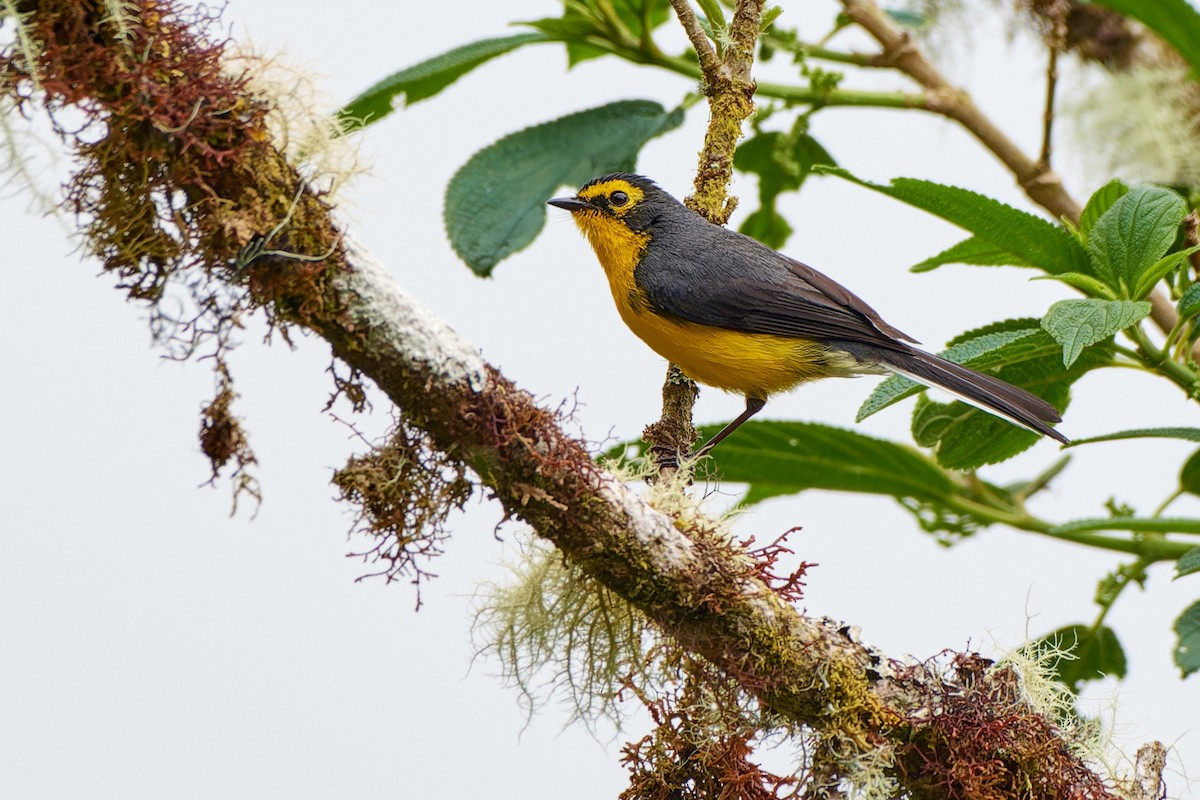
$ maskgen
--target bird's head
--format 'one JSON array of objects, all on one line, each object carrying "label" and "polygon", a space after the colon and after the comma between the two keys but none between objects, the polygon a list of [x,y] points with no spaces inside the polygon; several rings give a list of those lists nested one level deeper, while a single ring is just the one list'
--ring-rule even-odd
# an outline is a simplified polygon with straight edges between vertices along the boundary
[{"label": "bird's head", "polygon": [[635,232],[644,232],[659,214],[679,203],[651,180],[642,176],[625,173],[615,173],[593,179],[582,186],[575,196],[550,199],[548,204],[570,211],[578,225],[591,237],[589,229],[597,227],[601,229],[619,225]]}]

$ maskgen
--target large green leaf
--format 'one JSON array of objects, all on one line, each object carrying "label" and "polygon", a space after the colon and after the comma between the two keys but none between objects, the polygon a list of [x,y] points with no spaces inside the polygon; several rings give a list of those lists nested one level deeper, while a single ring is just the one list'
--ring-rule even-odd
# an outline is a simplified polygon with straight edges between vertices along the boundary
[{"label": "large green leaf", "polygon": [[1147,301],[1115,300],[1109,301],[1089,298],[1064,300],[1053,304],[1039,324],[1062,346],[1063,366],[1070,367],[1086,347],[1111,338],[1115,333],[1137,323],[1150,314],[1151,304]]},{"label": "large green leaf", "polygon": [[1121,290],[1128,296],[1138,297],[1135,292],[1140,285],[1144,274],[1163,257],[1174,242],[1186,212],[1186,203],[1179,194],[1161,187],[1144,185],[1133,188],[1119,198],[1097,220],[1088,239],[1088,247],[1095,273],[1106,279],[1113,288]]},{"label": "large green leaf", "polygon": [[[711,459],[717,473],[725,481],[751,484],[751,497],[757,498],[812,489],[838,490],[934,501],[950,497],[956,493],[953,479],[924,455],[913,448],[839,428],[809,423],[751,420],[712,451]],[[699,431],[703,441],[720,431],[721,425],[703,426]]]},{"label": "large green leaf", "polygon": [[656,102],[632,99],[589,109],[510,134],[476,153],[452,178],[446,192],[444,216],[451,245],[473,271],[487,277],[499,261],[530,244],[545,224],[546,200],[563,185],[576,186],[599,174],[633,170],[639,150],[650,139],[682,124],[683,110],[668,111]]},{"label": "large green leaf", "polygon": [[1175,622],[1173,628],[1177,636],[1177,640],[1174,655],[1175,662],[1180,668],[1184,677],[1200,670],[1200,600],[1186,609]]},{"label": "large green leaf", "polygon": [[1189,63],[1194,73],[1200,75],[1200,13],[1186,0],[1091,0],[1094,4],[1104,6],[1137,19],[1164,39]]},{"label": "large green leaf", "polygon": [[1042,658],[1048,658],[1056,679],[1077,693],[1082,683],[1110,676],[1121,678],[1127,673],[1127,660],[1122,646],[1113,630],[1105,625],[1095,630],[1088,626],[1076,624],[1062,627],[1042,637],[1032,644],[1034,653]]},{"label": "large green leaf", "polygon": [[406,106],[437,94],[463,75],[490,60],[527,44],[551,41],[545,34],[532,32],[505,37],[486,39],[466,44],[391,74],[354,98],[336,113],[346,133],[377,121],[391,112],[397,97],[403,95]]},{"label": "large green leaf", "polygon": [[910,267],[910,271],[917,273],[930,271],[941,265],[950,264],[963,264],[981,266],[1012,266],[1029,267],[1033,265],[1005,248],[997,245],[982,237],[973,236],[941,252]]},{"label": "large green leaf", "polygon": [[1078,241],[1065,230],[1043,219],[967,189],[908,178],[895,178],[886,186],[862,180],[841,169],[818,167],[814,171],[838,176],[932,213],[967,230],[997,248],[1012,254],[1021,263],[1031,264],[1050,274],[1070,272],[1089,272],[1087,254]]}]

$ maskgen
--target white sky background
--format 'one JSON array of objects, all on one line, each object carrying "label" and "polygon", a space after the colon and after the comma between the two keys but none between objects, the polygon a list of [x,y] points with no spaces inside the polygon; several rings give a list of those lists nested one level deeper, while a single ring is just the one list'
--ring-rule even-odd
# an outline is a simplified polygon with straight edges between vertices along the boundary
[{"label": "white sky background", "polygon": [[[626,783],[616,755],[622,738],[597,742],[554,704],[527,720],[493,660],[472,661],[469,607],[479,581],[501,579],[517,533],[490,503],[474,501],[460,518],[416,614],[411,587],[353,580],[370,569],[346,557],[349,512],[334,502],[329,476],[360,445],[322,410],[330,388],[327,345],[301,336],[296,351],[260,345],[261,327],[252,327],[232,359],[241,415],[250,433],[265,499],[258,517],[228,517],[228,487],[197,488],[209,475],[196,441],[199,407],[210,398],[214,381],[206,365],[168,363],[150,346],[143,309],[125,303],[93,262],[82,262],[61,221],[26,213],[27,199],[12,186],[3,191],[0,236],[9,262],[0,303],[0,342],[7,372],[0,407],[0,798],[235,798],[614,797]],[[448,248],[439,214],[448,177],[476,150],[509,131],[613,99],[643,97],[674,105],[690,87],[684,79],[614,61],[589,62],[567,75],[561,48],[541,45],[491,63],[442,94],[375,125],[362,139],[375,171],[348,191],[355,233],[409,289],[521,385],[551,404],[577,397],[579,425],[591,440],[634,438],[657,415],[663,363],[619,324],[598,265],[564,212],[552,211],[543,237],[482,282]],[[809,574],[806,607],[860,625],[864,639],[897,656],[973,646],[991,655],[1063,624],[1092,621],[1094,584],[1119,558],[996,527],[949,551],[937,546],[888,500],[813,492],[766,504],[738,520],[737,530],[763,541],[801,524],[790,546],[818,567]],[[1005,316],[1036,315],[1070,291],[1013,269],[950,267],[916,278],[904,269],[962,237],[949,225],[845,182],[823,178],[781,205],[797,230],[786,251],[837,277],[933,350],[962,330]],[[225,17],[260,50],[284,49],[313,69],[334,99],[341,102],[393,70],[476,38],[505,34],[507,21],[557,15],[556,1],[374,4],[326,4],[231,0]],[[1169,566],[1159,565],[1145,593],[1130,589],[1108,617],[1126,646],[1132,676],[1119,688],[1118,736],[1129,753],[1149,737],[1164,740],[1200,776],[1200,680],[1181,681],[1170,659],[1172,620],[1200,594],[1196,579],[1171,583]],[[875,180],[904,175],[958,183],[1027,207],[1008,174],[960,130],[929,115],[838,109],[818,114],[813,132],[848,169]],[[1189,445],[1162,442],[1085,447],[1035,510],[1052,519],[1097,515],[1112,494],[1148,514],[1170,488]],[[1042,65],[1027,42],[1005,40],[1002,24],[988,17],[970,47],[949,48],[948,70],[1029,153],[1039,145]],[[1074,437],[1144,425],[1197,425],[1196,408],[1162,380],[1100,373],[1080,382],[1062,430]],[[848,426],[874,380],[824,382],[773,401],[764,414]],[[697,107],[683,129],[650,144],[638,166],[679,196],[688,190],[706,116]],[[990,474],[1001,481],[1032,475],[1057,457],[1050,442]],[[742,408],[741,399],[706,390],[696,413],[702,422],[726,420]],[[874,416],[858,430],[904,439],[910,404]],[[783,24],[811,21],[818,36],[835,3],[788,3]],[[1096,185],[1066,160],[1069,188],[1081,200]],[[379,401],[365,430],[383,430],[387,405]],[[740,180],[744,214],[754,207],[754,183]],[[1186,795],[1185,779],[1175,774],[1169,790]],[[1100,712],[1115,689],[1095,690]],[[1200,513],[1196,503],[1180,502],[1178,513]]]}]

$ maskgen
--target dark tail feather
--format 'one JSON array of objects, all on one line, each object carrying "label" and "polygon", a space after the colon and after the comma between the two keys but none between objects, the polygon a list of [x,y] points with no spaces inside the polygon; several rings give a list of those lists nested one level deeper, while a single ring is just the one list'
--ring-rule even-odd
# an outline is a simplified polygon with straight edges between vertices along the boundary
[{"label": "dark tail feather", "polygon": [[992,376],[981,373],[931,354],[914,349],[901,352],[889,350],[877,353],[877,357],[884,365],[921,383],[942,388],[968,402],[1035,432],[1048,436],[1064,444],[1069,444],[1068,438],[1047,424],[1061,422],[1061,415],[1051,404],[1024,389],[1017,387]]}]

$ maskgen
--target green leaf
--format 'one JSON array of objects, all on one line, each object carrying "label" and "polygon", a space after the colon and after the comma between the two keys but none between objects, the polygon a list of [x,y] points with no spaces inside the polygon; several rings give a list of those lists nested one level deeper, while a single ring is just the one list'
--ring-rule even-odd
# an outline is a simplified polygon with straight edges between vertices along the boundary
[{"label": "green leaf", "polygon": [[1176,562],[1176,574],[1173,579],[1177,579],[1184,576],[1200,572],[1200,547],[1195,547],[1182,555]]},{"label": "green leaf", "polygon": [[781,15],[783,11],[782,7],[776,5],[774,6],[768,6],[763,13],[760,22],[760,31],[766,31],[774,24]]},{"label": "green leaf", "polygon": [[1196,495],[1200,495],[1200,450],[1191,455],[1181,468],[1179,480],[1181,490]]},{"label": "green leaf", "polygon": [[1109,676],[1123,678],[1127,672],[1127,660],[1122,646],[1114,631],[1105,625],[1094,631],[1090,626],[1076,624],[1062,627],[1042,637],[1032,644],[1035,656],[1052,659],[1049,664],[1056,679],[1077,693],[1083,683]]},{"label": "green leaf", "polygon": [[1186,320],[1200,313],[1200,283],[1194,283],[1184,291],[1178,303],[1178,311],[1181,320]]},{"label": "green leaf", "polygon": [[1188,264],[1190,256],[1200,249],[1200,244],[1184,250],[1172,252],[1147,268],[1139,278],[1134,290],[1133,297],[1140,298],[1147,296],[1153,289],[1157,283],[1173,271]]},{"label": "green leaf", "polygon": [[1177,636],[1177,641],[1174,653],[1175,664],[1181,669],[1184,678],[1200,669],[1200,600],[1187,608],[1175,622],[1173,628]]},{"label": "green leaf", "polygon": [[1200,442],[1200,428],[1170,427],[1162,428],[1146,428],[1132,429],[1091,437],[1073,439],[1069,446],[1076,446],[1084,444],[1140,438],[1172,438],[1195,442]]},{"label": "green leaf", "polygon": [[727,25],[723,11],[718,0],[696,0],[706,20],[715,28],[714,32],[724,31]]},{"label": "green leaf", "polygon": [[1118,179],[1113,179],[1099,189],[1089,198],[1080,217],[1079,224],[1080,233],[1086,242],[1095,223],[1117,200],[1129,191],[1129,187]]},{"label": "green leaf", "polygon": [[1091,0],[1097,5],[1104,6],[1136,19],[1154,31],[1172,46],[1190,65],[1194,73],[1200,74],[1200,13],[1186,0]]},{"label": "green leaf", "polygon": [[1056,302],[1041,320],[1041,327],[1062,345],[1063,365],[1070,368],[1086,347],[1108,339],[1117,332],[1135,324],[1150,314],[1151,304],[1147,301],[1080,299],[1072,299]]},{"label": "green leaf", "polygon": [[760,207],[753,212],[738,226],[738,231],[757,240],[774,249],[781,249],[794,230],[786,219],[772,207]]},{"label": "green leaf", "polygon": [[917,273],[930,271],[942,265],[954,263],[981,266],[1012,266],[1029,267],[1034,266],[1018,256],[982,238],[973,236],[911,267],[910,271]]},{"label": "green leaf", "polygon": [[650,139],[681,125],[683,110],[668,111],[655,101],[629,100],[588,109],[510,134],[473,155],[452,178],[446,192],[444,218],[452,246],[474,272],[487,277],[499,261],[530,244],[545,224],[546,200],[563,185],[576,186],[599,174],[633,170],[639,150]]},{"label": "green leaf", "polygon": [[612,50],[592,44],[586,38],[593,35],[602,40],[612,39],[613,35],[610,30],[614,25],[624,29],[621,33],[634,42],[644,39],[644,22],[652,30],[665,22],[670,16],[669,0],[608,0],[604,9],[594,0],[567,3],[562,17],[541,19],[521,23],[541,31],[566,44],[569,68],[589,59],[611,54]]},{"label": "green leaf", "polygon": [[1033,280],[1056,280],[1071,286],[1090,296],[1102,299],[1117,299],[1116,293],[1104,282],[1094,276],[1082,273],[1071,272],[1054,275],[1037,276]]},{"label": "green leaf", "polygon": [[[914,498],[926,502],[943,500],[957,493],[952,478],[921,453],[910,447],[839,428],[807,423],[751,419],[713,450],[710,459],[723,481],[750,484],[749,500],[812,489],[821,489],[883,495],[899,498]],[[709,425],[699,429],[702,441],[716,434],[722,425]]]},{"label": "green leaf", "polygon": [[963,228],[1020,259],[1020,263],[1028,263],[1050,274],[1069,272],[1090,272],[1086,251],[1074,237],[1061,228],[1043,219],[967,189],[908,178],[895,178],[888,187],[864,181],[841,169],[821,167],[814,172],[835,175],[932,213]]},{"label": "green leaf", "polygon": [[775,249],[782,248],[792,231],[790,224],[775,209],[776,200],[782,192],[798,190],[817,164],[834,165],[834,159],[821,144],[802,129],[794,129],[789,132],[772,131],[761,133],[745,141],[735,152],[734,165],[738,170],[757,175],[760,206],[739,226],[739,231],[754,238]]},{"label": "green leaf", "polygon": [[465,74],[490,60],[527,44],[551,41],[550,37],[540,33],[523,33],[512,36],[486,39],[461,46],[391,74],[357,96],[336,113],[344,134],[375,122],[389,114],[394,108],[394,100],[402,94],[407,106],[437,94]]},{"label": "green leaf", "polygon": [[938,464],[946,468],[965,471],[1006,460],[1029,448],[1040,439],[1038,435],[963,402],[938,403],[922,396],[914,410],[911,426],[914,441],[925,447],[936,448],[935,455]]},{"label": "green leaf", "polygon": [[1138,286],[1144,273],[1164,256],[1177,237],[1179,227],[1186,213],[1186,203],[1176,192],[1156,186],[1138,186],[1121,196],[1097,220],[1088,239],[1088,248],[1096,274],[1106,279],[1113,288],[1130,292]]}]

